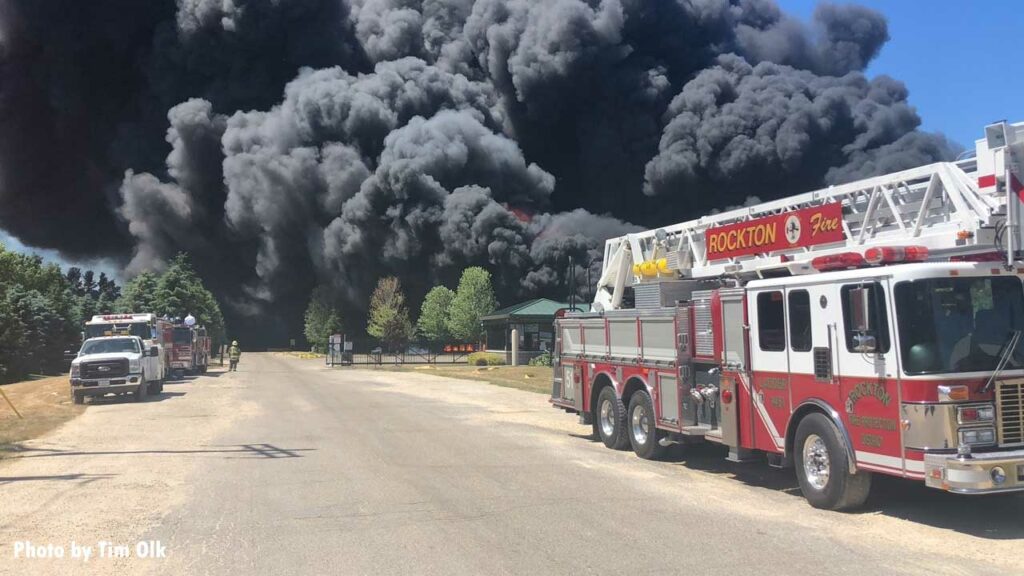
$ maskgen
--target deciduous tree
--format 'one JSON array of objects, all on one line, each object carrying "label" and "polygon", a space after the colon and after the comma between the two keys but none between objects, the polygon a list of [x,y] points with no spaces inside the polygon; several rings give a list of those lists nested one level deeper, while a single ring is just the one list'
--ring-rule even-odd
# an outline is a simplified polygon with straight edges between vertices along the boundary
[{"label": "deciduous tree", "polygon": [[394,277],[387,277],[380,280],[371,297],[367,330],[369,334],[380,340],[392,350],[398,346],[407,342],[413,337],[415,330],[410,319],[404,296],[398,279]]},{"label": "deciduous tree", "polygon": [[307,340],[316,352],[326,352],[326,345],[330,336],[341,331],[342,327],[342,321],[340,311],[325,287],[318,286],[312,294],[304,316],[304,332]]},{"label": "deciduous tree", "polygon": [[418,333],[428,341],[436,344],[445,342],[450,339],[450,333],[448,329],[448,324],[450,309],[455,293],[449,288],[442,286],[436,286],[428,292],[422,304],[419,318],[417,322]]},{"label": "deciduous tree", "polygon": [[451,304],[448,324],[448,328],[452,337],[465,342],[479,342],[483,336],[483,330],[480,318],[494,311],[498,307],[492,286],[490,273],[479,267],[470,267],[463,271],[455,296]]}]

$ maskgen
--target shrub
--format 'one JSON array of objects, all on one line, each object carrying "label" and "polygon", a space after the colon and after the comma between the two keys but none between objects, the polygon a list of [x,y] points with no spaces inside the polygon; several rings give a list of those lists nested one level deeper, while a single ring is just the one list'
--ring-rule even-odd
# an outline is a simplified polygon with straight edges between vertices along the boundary
[{"label": "shrub", "polygon": [[552,357],[549,352],[545,352],[535,357],[529,361],[529,365],[534,366],[552,366]]},{"label": "shrub", "polygon": [[503,355],[485,352],[474,352],[468,356],[468,364],[472,366],[496,366],[505,364],[505,359]]}]

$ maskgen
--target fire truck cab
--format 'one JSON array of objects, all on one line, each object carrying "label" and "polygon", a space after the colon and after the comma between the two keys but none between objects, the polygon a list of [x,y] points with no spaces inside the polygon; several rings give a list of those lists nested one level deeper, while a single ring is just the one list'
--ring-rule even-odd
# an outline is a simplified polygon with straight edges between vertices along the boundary
[{"label": "fire truck cab", "polygon": [[593,312],[557,318],[552,404],[578,415],[609,448],[631,448],[642,458],[658,458],[670,444],[708,441],[725,445],[732,461],[765,460],[775,466],[795,468],[803,494],[814,507],[839,510],[857,507],[866,499],[874,472],[923,481],[929,487],[965,494],[1024,491],[1024,292],[1019,214],[1023,189],[1018,168],[1024,146],[1024,123],[989,126],[974,158],[954,163],[940,163],[609,240]]}]

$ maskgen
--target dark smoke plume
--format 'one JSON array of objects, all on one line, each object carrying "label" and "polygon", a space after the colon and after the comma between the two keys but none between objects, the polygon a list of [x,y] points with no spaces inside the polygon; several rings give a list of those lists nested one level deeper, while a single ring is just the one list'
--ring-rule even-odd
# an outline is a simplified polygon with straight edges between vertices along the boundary
[{"label": "dark smoke plume", "polygon": [[109,256],[125,262],[128,274],[162,267],[178,250],[188,251],[239,327],[268,329],[267,340],[291,335],[312,286],[325,283],[349,304],[354,326],[378,276],[399,274],[415,303],[434,282],[453,283],[463,266],[485,265],[493,272],[503,302],[537,294],[565,298],[568,256],[577,262],[576,279],[598,268],[605,237],[674,222],[755,197],[766,199],[949,157],[952,148],[942,137],[917,131],[920,122],[901,83],[888,77],[866,78],[862,72],[889,38],[884,17],[864,7],[822,4],[808,24],[788,17],[770,0],[167,0],[103,2],[0,0],[0,226],[30,245],[58,249],[71,256]]}]

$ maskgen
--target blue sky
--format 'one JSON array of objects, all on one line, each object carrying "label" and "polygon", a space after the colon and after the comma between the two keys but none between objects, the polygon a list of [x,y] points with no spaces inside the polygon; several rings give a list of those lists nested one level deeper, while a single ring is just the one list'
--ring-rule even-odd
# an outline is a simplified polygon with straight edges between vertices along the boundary
[{"label": "blue sky", "polygon": [[[910,91],[910,102],[917,108],[925,130],[942,132],[950,139],[968,148],[973,148],[973,141],[983,136],[983,126],[997,120],[1024,121],[1024,50],[1020,38],[1024,30],[1024,3],[1020,0],[990,0],[969,2],[948,0],[862,0],[852,3],[867,6],[884,14],[888,20],[890,40],[867,70],[869,76],[886,74],[904,82]],[[784,11],[809,22],[818,0],[777,0]]]},{"label": "blue sky", "polygon": [[94,270],[98,277],[99,272],[104,272],[110,277],[119,282],[123,281],[121,274],[121,267],[112,261],[105,259],[87,259],[70,262],[60,256],[57,251],[27,247],[0,228],[0,244],[7,250],[16,252],[36,254],[42,257],[44,261],[56,263],[64,269],[70,266],[78,266],[84,269]]}]

